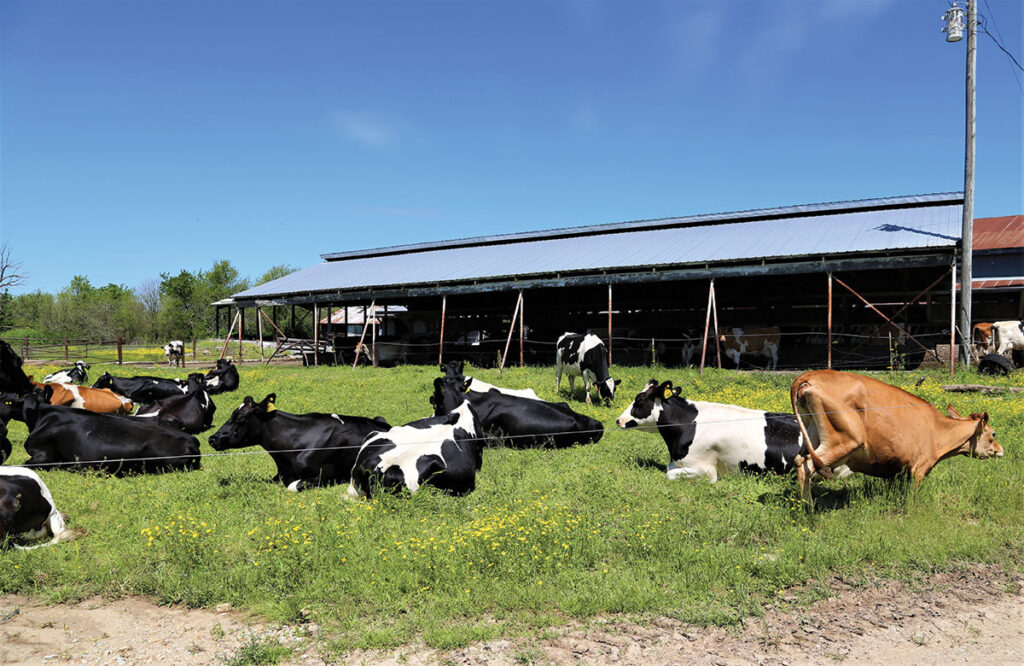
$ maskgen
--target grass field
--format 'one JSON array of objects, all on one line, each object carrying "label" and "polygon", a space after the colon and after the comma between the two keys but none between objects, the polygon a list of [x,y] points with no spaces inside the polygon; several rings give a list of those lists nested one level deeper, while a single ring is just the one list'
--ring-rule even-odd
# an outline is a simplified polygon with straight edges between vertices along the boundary
[{"label": "grass field", "polygon": [[[272,621],[316,621],[328,655],[357,647],[390,647],[418,639],[439,649],[529,631],[606,613],[662,614],[696,623],[728,623],[758,612],[788,587],[805,584],[805,601],[825,592],[820,582],[837,573],[847,578],[904,577],[985,562],[1019,568],[1024,561],[1024,397],[948,394],[939,387],[951,379],[942,372],[879,375],[941,406],[951,403],[963,413],[988,410],[1006,454],[1003,459],[984,461],[957,458],[940,464],[917,492],[862,477],[824,482],[816,489],[817,509],[809,515],[800,503],[795,479],[730,475],[716,483],[665,480],[667,451],[659,435],[614,429],[614,419],[650,377],[673,380],[687,397],[788,412],[791,375],[649,368],[615,368],[623,380],[617,401],[609,408],[574,402],[574,408],[601,420],[609,429],[599,444],[562,451],[487,449],[475,493],[455,499],[429,491],[359,503],[344,501],[342,486],[294,494],[269,481],[275,471],[267,454],[208,457],[198,472],[121,479],[56,471],[42,473],[71,525],[88,529],[86,538],[53,548],[0,553],[0,592],[31,594],[57,603],[94,595],[148,595],[161,602],[205,606],[228,602]],[[397,425],[426,415],[435,367],[357,368],[241,367],[241,390],[216,397],[218,428],[246,394],[259,399],[274,391],[281,411],[381,415]],[[544,399],[556,399],[551,368],[514,369],[503,375],[484,369],[473,374],[498,385],[535,388]],[[25,426],[12,422],[13,464],[24,461]],[[1014,377],[983,382],[1022,386],[1024,372]],[[964,373],[955,380],[979,383],[979,376]],[[173,368],[144,372],[173,377]]]}]

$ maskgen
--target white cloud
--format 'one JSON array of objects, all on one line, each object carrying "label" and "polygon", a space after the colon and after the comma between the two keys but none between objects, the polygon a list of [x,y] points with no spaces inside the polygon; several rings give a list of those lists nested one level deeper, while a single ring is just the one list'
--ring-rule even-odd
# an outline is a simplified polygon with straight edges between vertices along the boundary
[{"label": "white cloud", "polygon": [[379,149],[392,147],[398,144],[399,138],[399,132],[398,123],[389,118],[367,112],[337,112],[334,117],[334,123],[336,127],[347,140],[367,147]]}]

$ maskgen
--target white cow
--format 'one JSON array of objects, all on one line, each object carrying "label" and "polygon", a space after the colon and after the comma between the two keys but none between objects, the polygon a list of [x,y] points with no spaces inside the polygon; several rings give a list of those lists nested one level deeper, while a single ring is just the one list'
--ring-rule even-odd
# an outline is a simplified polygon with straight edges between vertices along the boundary
[{"label": "white cow", "polygon": [[1024,323],[1019,320],[1010,320],[1006,321],[994,322],[992,325],[992,342],[995,348],[995,353],[999,354],[1003,354],[1009,351],[1024,350]]},{"label": "white cow", "polygon": [[169,365],[184,366],[185,350],[184,340],[172,340],[165,345],[163,349]]}]

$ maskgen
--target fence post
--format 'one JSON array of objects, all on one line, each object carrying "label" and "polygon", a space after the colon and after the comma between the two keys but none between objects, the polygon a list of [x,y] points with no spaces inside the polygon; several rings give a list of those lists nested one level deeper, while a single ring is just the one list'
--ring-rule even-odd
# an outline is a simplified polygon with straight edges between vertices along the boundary
[{"label": "fence post", "polygon": [[28,360],[29,356],[29,338],[26,336],[24,340],[23,353],[22,355],[23,359]]},{"label": "fence post", "polygon": [[195,362],[197,357],[196,356],[196,351],[197,339],[193,337],[192,346],[192,353],[193,361]]},{"label": "fence post", "polygon": [[118,365],[123,365],[122,348],[122,338],[119,336],[117,340],[117,359]]},{"label": "fence post", "polygon": [[68,362],[69,360],[69,341],[67,336],[65,336],[64,345],[65,357],[65,361]]}]

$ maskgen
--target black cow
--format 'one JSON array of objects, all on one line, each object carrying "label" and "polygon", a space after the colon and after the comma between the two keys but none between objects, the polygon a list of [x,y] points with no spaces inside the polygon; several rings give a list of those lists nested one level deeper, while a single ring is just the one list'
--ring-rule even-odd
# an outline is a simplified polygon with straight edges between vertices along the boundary
[{"label": "black cow", "polygon": [[7,436],[8,433],[5,420],[0,419],[0,466],[12,455],[12,445]]},{"label": "black cow", "polygon": [[255,445],[262,446],[271,456],[277,467],[277,474],[273,480],[283,482],[289,490],[295,491],[349,481],[352,468],[363,441],[371,433],[387,430],[391,427],[382,417],[371,418],[320,413],[294,414],[278,411],[275,405],[276,395],[271,393],[258,403],[249,395],[220,429],[209,438],[210,446],[218,451]]},{"label": "black cow", "polygon": [[651,378],[646,387],[622,413],[616,423],[621,428],[631,428],[660,433],[668,447],[670,459],[666,475],[668,479],[703,477],[716,481],[720,473],[732,470],[755,473],[788,473],[794,469],[794,459],[800,451],[803,441],[795,415],[788,413],[773,413],[732,405],[688,400],[679,396],[682,388],[672,386],[670,380],[661,384]]},{"label": "black cow", "polygon": [[591,385],[597,386],[600,397],[609,405],[613,399],[616,388],[622,380],[613,380],[609,373],[607,348],[596,335],[566,332],[556,342],[556,390],[559,389],[563,371],[569,376],[570,394],[574,392],[574,378],[581,375],[585,384],[587,404],[591,404]]},{"label": "black cow", "polygon": [[35,388],[22,369],[22,359],[5,340],[0,340],[0,392],[11,392],[21,395],[33,392]]},{"label": "black cow", "polygon": [[[498,387],[473,377],[468,377],[471,383],[470,390],[485,393],[491,389],[495,389],[506,395],[515,396],[537,400],[541,399],[532,388],[522,389],[511,389]],[[460,360],[454,360],[440,366],[441,371],[448,377],[463,377],[464,362]]]},{"label": "black cow", "polygon": [[43,380],[44,383],[84,384],[87,380],[87,370],[91,367],[83,361],[80,360],[76,362],[74,367],[61,370],[46,376]]},{"label": "black cow", "polygon": [[183,395],[187,392],[187,383],[179,379],[170,379],[148,376],[136,376],[129,378],[114,377],[107,371],[93,384],[92,388],[107,388],[138,403],[151,403],[164,398]]},{"label": "black cow", "polygon": [[552,403],[538,400],[507,395],[494,388],[484,392],[473,390],[473,379],[456,375],[444,377],[440,382],[435,381],[435,388],[430,400],[438,416],[451,412],[464,400],[468,400],[473,407],[483,431],[488,435],[502,439],[509,446],[515,448],[534,448],[550,446],[556,448],[562,448],[599,441],[604,433],[601,422],[571,410],[566,403]]},{"label": "black cow", "polygon": [[0,550],[11,547],[19,549],[29,549],[73,539],[83,534],[83,530],[68,530],[62,515],[57,509],[49,489],[34,471],[24,467],[2,466],[0,470]]},{"label": "black cow", "polygon": [[[482,431],[471,404],[464,399],[454,410],[446,414],[422,419],[382,432],[370,434],[362,445],[352,470],[348,493],[351,498],[370,497],[379,490],[396,491],[404,487],[413,493],[422,485],[432,485],[447,493],[458,496],[467,494],[475,489],[475,476],[482,464]],[[435,388],[444,380],[437,378]]]},{"label": "black cow", "polygon": [[189,374],[186,388],[188,392],[184,395],[173,396],[159,400],[149,405],[142,405],[135,414],[133,418],[152,418],[171,426],[179,428],[188,433],[197,434],[210,428],[216,407],[205,389],[205,376],[199,373]]},{"label": "black cow", "polygon": [[212,395],[236,390],[240,384],[238,370],[230,359],[218,359],[215,369],[210,370],[206,375],[206,391]]},{"label": "black cow", "polygon": [[97,469],[120,475],[128,473],[152,473],[176,470],[192,470],[200,468],[200,444],[194,436],[151,419],[134,419],[116,415],[96,413],[48,404],[51,388],[47,388],[14,400],[14,417],[25,422],[30,432],[24,446],[31,459],[25,464],[60,469]]}]

